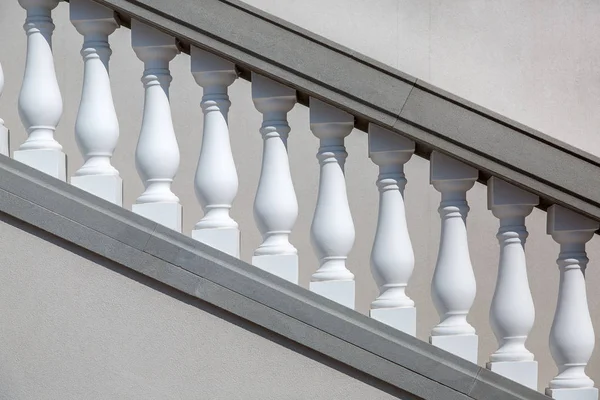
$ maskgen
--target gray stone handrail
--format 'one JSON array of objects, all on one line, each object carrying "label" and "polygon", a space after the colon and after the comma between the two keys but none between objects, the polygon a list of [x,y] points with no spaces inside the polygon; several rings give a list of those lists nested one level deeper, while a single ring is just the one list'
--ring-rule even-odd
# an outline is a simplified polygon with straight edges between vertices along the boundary
[{"label": "gray stone handrail", "polygon": [[355,115],[355,127],[365,131],[370,121],[417,141],[417,154],[427,158],[433,149],[444,152],[477,168],[481,183],[494,175],[540,196],[542,210],[552,204],[559,204],[600,221],[600,159],[428,84],[236,0],[93,0],[116,10],[124,25],[128,25],[132,18],[145,22],[176,37],[183,51],[188,51],[190,44],[211,51],[235,63],[242,77],[249,79],[252,70],[297,89],[299,102],[306,104],[310,95]]}]

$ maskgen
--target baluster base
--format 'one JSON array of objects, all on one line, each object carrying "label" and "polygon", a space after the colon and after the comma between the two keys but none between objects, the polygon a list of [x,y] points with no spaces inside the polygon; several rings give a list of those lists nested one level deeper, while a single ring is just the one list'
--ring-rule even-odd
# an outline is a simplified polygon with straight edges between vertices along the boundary
[{"label": "baluster base", "polygon": [[284,254],[282,255],[270,255],[252,256],[252,263],[253,265],[270,273],[278,276],[293,283],[298,284],[298,254]]},{"label": "baluster base", "polygon": [[478,336],[473,334],[471,335],[436,336],[430,336],[430,344],[463,358],[473,363],[477,364],[478,350]]},{"label": "baluster base", "polygon": [[416,307],[407,307],[403,308],[390,308],[370,309],[370,317],[408,334],[414,336],[416,335]]},{"label": "baluster base", "polygon": [[162,203],[154,203],[132,204],[132,211],[142,216],[178,232],[182,232],[182,206],[178,203],[169,203],[166,202]]},{"label": "baluster base", "polygon": [[346,281],[334,281],[314,282],[310,282],[309,286],[309,290],[320,295],[337,302],[349,308],[354,309],[355,305],[355,280],[348,280]]},{"label": "baluster base", "polygon": [[37,149],[35,150],[18,150],[14,152],[13,157],[16,160],[30,166],[58,179],[66,182],[66,154],[59,150],[49,150]]},{"label": "baluster base", "polygon": [[191,234],[192,238],[207,245],[233,256],[239,258],[240,248],[240,231],[236,228],[216,228],[212,229],[194,229]]},{"label": "baluster base", "polygon": [[123,184],[120,176],[112,175],[95,175],[93,176],[75,176],[71,177],[71,184],[94,195],[122,207],[122,197]]},{"label": "baluster base", "polygon": [[598,400],[598,388],[574,388],[556,389],[546,388],[545,394],[557,400]]},{"label": "baluster base", "polygon": [[3,125],[3,122],[0,118],[0,154],[2,154],[6,156],[10,156],[9,137],[9,132],[8,128]]},{"label": "baluster base", "polygon": [[489,362],[486,364],[486,368],[505,377],[530,388],[537,391],[538,381],[538,365],[537,361],[507,361],[505,362]]}]

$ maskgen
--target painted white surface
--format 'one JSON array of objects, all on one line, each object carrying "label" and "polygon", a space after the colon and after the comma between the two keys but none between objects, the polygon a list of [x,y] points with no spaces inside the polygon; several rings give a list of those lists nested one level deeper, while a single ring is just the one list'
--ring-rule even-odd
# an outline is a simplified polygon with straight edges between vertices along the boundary
[{"label": "painted white surface", "polygon": [[407,181],[404,174],[404,166],[414,153],[416,143],[370,123],[369,128],[369,157],[380,168],[376,184],[379,192],[379,204],[377,225],[371,255],[371,270],[373,277],[379,288],[380,294],[371,304],[370,316],[381,321],[392,325],[414,336],[416,331],[416,313],[414,301],[406,295],[406,288],[414,269],[414,254],[406,222],[406,212],[404,204],[404,191]]},{"label": "painted white surface", "polygon": [[554,205],[548,209],[548,233],[552,235],[553,239],[560,244],[560,251],[557,262],[560,274],[559,295],[550,335],[550,350],[560,373],[551,380],[546,393],[554,397],[554,390],[558,389],[561,399],[569,399],[576,400],[580,398],[579,392],[582,390],[587,393],[593,388],[595,382],[584,372],[593,352],[595,343],[595,334],[588,306],[585,282],[585,272],[589,261],[585,248],[586,244],[600,227],[599,223],[560,206]]},{"label": "painted white surface", "polygon": [[403,307],[401,308],[385,308],[369,309],[369,315],[370,317],[393,327],[412,336],[416,336],[417,326],[417,311],[415,307]]},{"label": "painted white surface", "polygon": [[196,47],[191,48],[191,70],[196,82],[204,89],[201,105],[204,116],[202,143],[194,181],[196,194],[204,212],[203,218],[196,224],[192,233],[192,237],[239,258],[240,241],[238,225],[231,217],[229,212],[238,190],[238,178],[230,144],[228,124],[228,114],[231,103],[227,93],[228,87],[238,78],[234,64]]},{"label": "painted white surface", "polygon": [[344,168],[347,155],[344,140],[353,130],[354,117],[348,113],[310,97],[310,130],[320,141],[317,157],[320,168],[318,193],[311,228],[311,240],[314,251],[319,261],[319,267],[311,277],[310,289],[320,294],[350,307],[355,308],[354,275],[347,269],[346,260],[355,242],[355,229],[348,201]]},{"label": "painted white surface", "polygon": [[[387,57],[400,68],[468,98],[554,136],[590,150],[600,145],[596,135],[600,130],[599,40],[595,32],[599,4],[581,1],[510,2],[485,3],[480,1],[442,2],[377,1],[304,1],[264,2],[263,7],[284,7],[291,21],[304,18],[302,25],[373,56]],[[418,307],[417,337],[426,340],[439,319],[429,294],[440,234],[439,193],[429,185],[429,162],[415,156],[404,166],[408,182],[404,197],[408,227],[415,256],[415,267],[406,293]],[[368,157],[367,135],[355,130],[343,141],[349,154],[345,167],[348,200],[355,227],[356,242],[345,263],[356,278],[356,309],[366,314],[378,291],[368,266],[377,222],[378,193],[376,187],[377,167]],[[239,191],[230,214],[239,224],[242,239],[241,256],[249,262],[262,240],[251,212],[259,178],[263,143],[257,133],[264,119],[251,102],[251,83],[238,79],[228,89],[232,103],[229,116],[232,151],[239,175]],[[124,206],[129,208],[144,189],[135,169],[134,153],[142,119],[144,91],[139,81],[144,67],[131,48],[131,31],[122,27],[111,35],[111,85],[121,133],[112,161],[124,179]],[[169,64],[173,78],[170,93],[173,123],[181,151],[181,164],[171,186],[185,208],[183,232],[190,232],[203,215],[192,189],[202,137],[203,116],[199,104],[203,93],[190,74],[190,57],[182,53]],[[557,372],[549,351],[548,338],[555,309],[559,275],[555,269],[559,247],[546,232],[546,213],[535,208],[527,221],[527,265],[537,318],[526,345],[539,362],[539,387],[544,388]],[[498,221],[487,208],[486,187],[477,183],[468,193],[470,209],[467,225],[470,253],[478,290],[468,318],[479,334],[479,366],[498,348],[488,317],[496,280],[499,249],[496,237]],[[290,112],[289,162],[299,207],[298,219],[289,238],[299,253],[299,283],[306,288],[318,265],[310,245],[310,225],[317,197],[319,167],[315,157],[320,141],[310,132],[308,108],[296,105]],[[58,82],[66,106],[55,136],[65,147],[70,172],[84,164],[74,141],[74,128],[82,89],[81,37],[69,21],[68,4],[62,3],[53,11],[56,27],[53,46]],[[0,0],[0,59],[5,73],[5,89],[0,101],[0,115],[11,130],[12,151],[27,139],[18,116],[17,101],[24,70],[26,39],[22,29],[25,13],[16,2]],[[595,327],[600,326],[600,297],[591,288],[600,286],[600,237],[594,236],[587,246],[590,262],[586,272],[589,308]],[[587,369],[588,376],[600,383],[600,353],[596,347]]]},{"label": "painted white surface", "polygon": [[486,364],[486,367],[492,371],[505,377],[513,380],[534,390],[538,390],[538,365],[537,361],[499,361],[497,362],[491,362]]},{"label": "painted white surface", "polygon": [[75,138],[85,161],[84,165],[77,171],[71,179],[72,184],[118,205],[122,205],[122,180],[118,172],[111,164],[111,158],[117,145],[119,136],[119,126],[113,102],[108,68],[111,51],[107,38],[119,27],[113,11],[89,0],[75,0],[70,3],[70,15],[71,21],[84,40],[81,52],[84,64],[84,77],[80,104],[75,125]]},{"label": "painted white surface", "polygon": [[172,79],[168,65],[179,52],[175,39],[154,28],[132,19],[131,36],[132,46],[137,56],[144,64],[142,80],[145,94],[141,127],[135,153],[135,161],[138,173],[144,184],[145,190],[137,199],[133,211],[173,229],[181,231],[181,205],[178,198],[171,189],[173,179],[177,173],[180,162],[179,148],[172,121],[169,97],[169,87]]},{"label": "painted white surface", "polygon": [[431,336],[429,341],[431,344],[473,363],[476,363],[478,356],[479,336],[475,334],[465,334],[461,335],[441,335]]},{"label": "painted white surface", "polygon": [[289,238],[298,216],[298,204],[290,171],[287,142],[291,129],[287,120],[287,115],[296,103],[296,91],[279,83],[252,72],[252,97],[255,107],[264,116],[260,131],[263,142],[263,149],[261,171],[254,202],[254,218],[263,240],[252,256],[252,264],[298,284],[298,251],[290,242]]},{"label": "painted white surface", "polygon": [[500,226],[496,236],[499,242],[500,250],[497,280],[490,309],[490,323],[499,345],[497,350],[490,355],[490,361],[487,365],[488,368],[531,388],[537,389],[537,362],[533,362],[535,356],[525,347],[525,343],[534,324],[535,311],[530,289],[526,263],[525,244],[528,234],[525,224],[525,219],[539,202],[538,197],[497,178],[490,178],[487,183],[488,191],[488,207],[499,220]]},{"label": "painted white surface", "polygon": [[19,4],[26,10],[26,19],[23,27],[27,37],[26,54],[26,60],[21,88],[19,96],[18,108],[21,121],[28,135],[26,140],[14,154],[14,158],[61,180],[66,180],[66,156],[62,151],[62,147],[54,137],[54,133],[62,115],[63,105],[60,91],[56,76],[52,51],[52,35],[54,28],[51,14],[53,9],[58,5],[59,0],[20,0]]},{"label": "painted white surface", "polygon": [[431,330],[431,343],[473,362],[477,361],[478,343],[475,329],[466,319],[476,297],[476,282],[470,257],[466,225],[469,208],[466,196],[468,191],[473,187],[478,175],[478,170],[439,152],[433,152],[431,156],[430,179],[432,185],[442,195],[438,210],[441,221],[441,230],[438,255],[431,285],[431,295],[441,321]]}]

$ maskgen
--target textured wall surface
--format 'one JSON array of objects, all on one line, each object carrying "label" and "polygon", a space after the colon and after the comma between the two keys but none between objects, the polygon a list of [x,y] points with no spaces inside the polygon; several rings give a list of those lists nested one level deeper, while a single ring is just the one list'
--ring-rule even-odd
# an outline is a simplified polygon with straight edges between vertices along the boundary
[{"label": "textured wall surface", "polygon": [[397,396],[363,382],[364,377],[315,353],[214,307],[173,290],[34,229],[21,230],[22,223],[1,216],[0,231],[3,237],[12,237],[0,243],[0,278],[4,285],[0,298],[0,333],[3,343],[0,353],[0,399],[162,399],[379,399],[414,398]]},{"label": "textured wall surface", "polygon": [[600,140],[597,136],[600,126],[600,115],[596,112],[600,99],[600,40],[595,33],[600,12],[600,3],[587,0],[568,1],[560,0],[515,0],[500,2],[476,0],[451,1],[445,0],[383,0],[375,2],[356,0],[245,0],[245,2],[337,42],[538,130],[595,154],[600,155]]},{"label": "textured wall surface", "polygon": [[[440,1],[418,2],[387,0],[375,2],[328,0],[279,1],[254,0],[249,3],[391,65],[523,123],[600,156],[598,104],[600,100],[600,41],[592,28],[600,13],[600,5],[591,2],[523,1],[497,3],[478,1],[448,2]],[[415,156],[406,167],[408,182],[406,193],[408,224],[416,256],[415,271],[407,292],[417,302],[418,336],[425,340],[438,319],[430,298],[430,286],[439,238],[438,193],[428,184],[429,162]],[[350,205],[356,227],[356,243],[347,263],[357,280],[357,309],[365,313],[377,292],[368,267],[377,214],[376,168],[367,157],[367,134],[355,130],[346,140],[349,156],[346,167]],[[233,150],[240,178],[240,188],[232,212],[242,231],[242,259],[249,261],[260,239],[252,217],[252,204],[260,171],[261,141],[258,130],[262,118],[252,105],[249,82],[238,80],[230,89],[232,104],[229,118]],[[111,36],[113,51],[111,70],[114,97],[122,135],[113,161],[125,181],[125,207],[129,207],[143,189],[135,169],[133,155],[141,120],[143,93],[140,79],[143,66],[131,50],[129,30],[121,28]],[[193,191],[193,178],[202,136],[202,117],[199,105],[202,92],[191,77],[189,56],[181,54],[172,63],[171,105],[181,151],[181,166],[173,187],[184,206],[184,232],[189,233],[202,214]],[[559,248],[545,232],[545,213],[535,209],[528,221],[530,236],[527,243],[529,275],[536,308],[536,322],[528,344],[540,365],[540,389],[557,373],[548,349],[548,335],[556,303],[558,272],[555,261]],[[497,221],[486,208],[486,187],[478,184],[467,194],[471,207],[468,224],[471,253],[479,290],[469,318],[480,335],[480,365],[497,346],[487,320],[498,264]],[[291,240],[299,250],[301,285],[306,286],[317,265],[309,240],[309,230],[316,197],[319,167],[315,158],[318,142],[309,131],[307,108],[297,105],[288,116],[292,130],[289,141],[290,161],[301,213]],[[69,156],[69,175],[83,163],[74,141],[73,129],[81,90],[82,64],[79,54],[82,38],[68,21],[68,5],[62,2],[54,13],[56,26],[54,45],[57,73],[66,108],[56,136]],[[25,134],[18,118],[16,103],[24,66],[25,36],[21,28],[25,14],[15,1],[0,2],[0,57],[6,77],[5,93],[0,100],[0,114],[12,132],[12,151],[25,140]],[[590,261],[587,273],[590,307],[598,335],[600,331],[600,296],[592,290],[600,284],[600,238],[595,237],[588,246]],[[595,351],[588,372],[600,384],[600,350]],[[7,235],[3,246],[15,245]],[[95,283],[104,290],[101,279]]]}]

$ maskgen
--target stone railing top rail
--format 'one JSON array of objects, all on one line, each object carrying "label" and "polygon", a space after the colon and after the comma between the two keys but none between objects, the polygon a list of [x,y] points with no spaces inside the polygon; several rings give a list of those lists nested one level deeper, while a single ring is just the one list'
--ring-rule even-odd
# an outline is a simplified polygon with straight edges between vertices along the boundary
[{"label": "stone railing top rail", "polygon": [[368,123],[372,122],[408,137],[417,143],[416,153],[427,158],[433,149],[444,152],[477,168],[483,183],[491,176],[497,176],[540,196],[542,210],[552,204],[559,204],[600,221],[600,159],[417,79],[236,0],[93,0],[116,11],[125,26],[134,18],[151,25],[177,38],[184,52],[192,45],[209,50],[235,63],[242,77],[250,80],[250,71],[257,72],[295,88],[300,102],[307,104],[309,96],[323,100],[354,115],[356,128],[366,131]]}]

